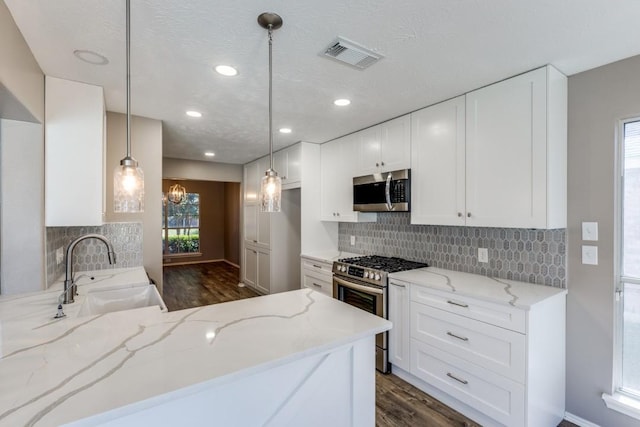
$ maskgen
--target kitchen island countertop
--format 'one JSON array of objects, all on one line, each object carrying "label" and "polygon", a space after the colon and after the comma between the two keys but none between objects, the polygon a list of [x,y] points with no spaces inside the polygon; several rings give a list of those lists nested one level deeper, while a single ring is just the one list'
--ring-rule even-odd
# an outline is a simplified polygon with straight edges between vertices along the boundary
[{"label": "kitchen island countertop", "polygon": [[[157,306],[86,317],[76,317],[78,302],[65,306],[66,319],[53,320],[60,290],[55,288],[44,292],[0,297],[0,426],[31,425],[43,426],[60,425],[99,414],[101,422],[135,410],[136,405],[149,407],[168,399],[187,395],[204,386],[231,381],[273,368],[307,356],[329,351],[359,339],[390,329],[390,322],[313,291],[306,289],[167,313],[160,312]],[[94,425],[90,418],[83,425]]]}]

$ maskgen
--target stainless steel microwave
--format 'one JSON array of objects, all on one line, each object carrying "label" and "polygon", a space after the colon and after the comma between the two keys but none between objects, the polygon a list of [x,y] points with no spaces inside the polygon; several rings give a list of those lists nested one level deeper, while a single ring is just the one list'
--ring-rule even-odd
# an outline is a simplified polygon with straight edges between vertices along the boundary
[{"label": "stainless steel microwave", "polygon": [[380,173],[353,178],[353,210],[365,212],[410,212],[410,169],[404,169],[390,172]]}]

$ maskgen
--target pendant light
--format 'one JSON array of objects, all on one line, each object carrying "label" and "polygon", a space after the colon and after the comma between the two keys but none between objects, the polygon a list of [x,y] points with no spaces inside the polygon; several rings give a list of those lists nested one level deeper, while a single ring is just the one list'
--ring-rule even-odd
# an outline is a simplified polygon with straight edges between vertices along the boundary
[{"label": "pendant light", "polygon": [[179,204],[185,199],[186,195],[186,191],[185,187],[177,183],[169,187],[167,199],[171,202],[175,204]]},{"label": "pendant light", "polygon": [[260,26],[268,30],[269,63],[269,148],[270,166],[261,180],[260,201],[261,212],[280,212],[281,208],[281,179],[273,168],[273,142],[272,119],[272,83],[273,79],[272,74],[272,32],[282,26],[283,22],[282,18],[278,14],[266,12],[258,15],[258,22]]},{"label": "pendant light", "polygon": [[126,0],[126,108],[126,156],[121,160],[114,173],[114,211],[117,213],[132,213],[144,211],[144,177],[142,169],[138,166],[138,162],[131,156],[131,99],[130,64],[130,0]]}]

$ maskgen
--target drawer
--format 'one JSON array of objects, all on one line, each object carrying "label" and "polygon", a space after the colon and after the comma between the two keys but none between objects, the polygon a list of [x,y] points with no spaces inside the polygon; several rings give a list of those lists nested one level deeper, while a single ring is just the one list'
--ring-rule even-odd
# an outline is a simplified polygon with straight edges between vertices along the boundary
[{"label": "drawer", "polygon": [[320,275],[316,274],[311,274],[305,271],[303,274],[303,286],[317,291],[323,293],[331,298],[333,295],[333,290],[332,281],[327,279]]},{"label": "drawer", "polygon": [[521,426],[525,424],[524,414],[525,394],[523,385],[486,370],[429,345],[412,339],[411,346],[411,373],[417,377],[502,424],[509,426]]},{"label": "drawer", "polygon": [[526,342],[523,334],[474,320],[436,308],[411,301],[411,337],[470,362],[521,383],[525,382]]},{"label": "drawer", "polygon": [[417,285],[411,285],[411,300],[423,304],[427,305],[487,323],[521,333],[526,333],[526,315],[524,310],[514,307],[492,303],[456,294],[457,293],[440,291]]},{"label": "drawer", "polygon": [[302,269],[324,275],[328,275],[331,280],[332,274],[332,268],[333,264],[331,263],[322,262],[315,260],[302,257]]}]

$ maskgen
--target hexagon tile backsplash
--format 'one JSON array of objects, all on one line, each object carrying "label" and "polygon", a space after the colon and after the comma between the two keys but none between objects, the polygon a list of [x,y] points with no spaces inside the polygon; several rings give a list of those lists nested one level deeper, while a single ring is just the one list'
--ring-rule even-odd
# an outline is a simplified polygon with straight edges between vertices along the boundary
[{"label": "hexagon tile backsplash", "polygon": [[[378,213],[377,223],[339,223],[339,250],[357,253],[399,257],[416,261],[425,262],[434,267],[563,288],[566,288],[566,229],[545,230],[416,225],[410,224],[410,213]],[[478,258],[478,248],[488,248],[488,263],[479,263]],[[350,236],[356,236],[356,246],[350,246]]]},{"label": "hexagon tile backsplash", "polygon": [[[143,230],[142,223],[138,222],[128,223],[108,223],[101,226],[73,227],[46,227],[46,241],[47,285],[51,284],[65,272],[65,262],[57,264],[55,251],[62,246],[65,253],[69,243],[80,236],[91,233],[102,234],[110,240],[116,254],[116,264],[112,267],[119,268],[143,266],[142,245],[143,241],[142,236]],[[74,250],[74,271],[85,271],[112,268],[108,262],[106,246],[96,239],[88,239],[79,243]]]}]

